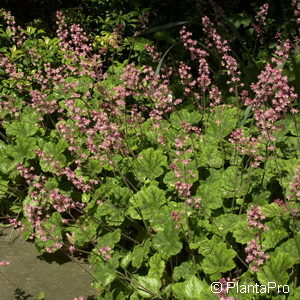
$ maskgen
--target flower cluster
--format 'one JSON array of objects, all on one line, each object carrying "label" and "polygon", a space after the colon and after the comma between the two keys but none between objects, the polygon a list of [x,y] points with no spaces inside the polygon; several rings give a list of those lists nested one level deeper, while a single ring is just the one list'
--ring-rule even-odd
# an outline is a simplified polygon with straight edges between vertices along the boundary
[{"label": "flower cluster", "polygon": [[[17,99],[14,97],[8,96],[4,96],[2,97],[3,101],[0,101],[0,111],[2,116],[9,115],[12,117],[10,118],[19,118],[20,114],[20,109],[16,103],[17,103]],[[0,119],[0,124],[2,124],[5,122],[1,120]],[[1,54],[0,56],[0,67],[1,65]]]},{"label": "flower cluster", "polygon": [[91,184],[98,183],[98,182],[94,180],[88,182],[90,183],[86,183],[83,176],[77,176],[75,172],[69,167],[62,167],[60,163],[57,161],[55,161],[53,157],[48,155],[44,152],[40,150],[36,150],[36,153],[39,157],[50,165],[57,176],[60,176],[65,175],[70,182],[72,182],[75,187],[85,192],[91,189]]},{"label": "flower cluster", "polygon": [[245,249],[247,255],[246,260],[246,262],[250,264],[250,267],[252,271],[257,272],[261,269],[260,268],[265,262],[269,257],[269,255],[265,254],[265,252],[261,250],[261,246],[258,244],[256,239],[255,239],[253,240],[252,240],[247,243],[247,247]]},{"label": "flower cluster", "polygon": [[184,197],[186,197],[190,195],[190,190],[192,186],[192,184],[187,183],[178,181],[178,182],[175,183],[175,187],[178,192],[179,196]]},{"label": "flower cluster", "polygon": [[[1,60],[0,61],[0,66],[4,71],[5,73],[10,75],[11,78],[15,77],[16,79],[17,72],[17,68],[16,64],[12,63],[9,59],[10,58],[5,57],[1,52],[0,56]],[[13,77],[12,75],[13,73]],[[21,75],[20,77],[22,77]]]},{"label": "flower cluster", "polygon": [[251,88],[255,95],[255,96],[252,100],[248,95],[248,91],[244,90],[241,94],[241,98],[246,106],[251,106],[254,113],[254,118],[258,127],[262,134],[264,136],[272,143],[276,140],[273,134],[277,129],[274,123],[279,120],[285,117],[287,112],[295,113],[298,111],[292,107],[293,102],[297,99],[298,95],[294,92],[294,88],[289,86],[288,81],[288,77],[284,75],[281,67],[283,63],[287,58],[290,47],[288,41],[283,43],[282,47],[277,49],[276,54],[278,58],[274,60],[274,66],[268,63],[265,68],[258,77],[258,82],[251,85]]},{"label": "flower cluster", "polygon": [[201,203],[202,199],[199,197],[195,197],[193,198],[187,198],[185,201],[186,204],[197,209],[201,208]]},{"label": "flower cluster", "polygon": [[21,230],[21,232],[24,228],[24,226],[20,220],[19,222],[16,218],[12,218],[8,220],[10,225],[14,227],[15,229],[20,228]]},{"label": "flower cluster", "polygon": [[99,250],[103,258],[106,260],[110,259],[112,257],[110,253],[108,253],[112,250],[111,248],[107,246],[104,246],[99,249]]},{"label": "flower cluster", "polygon": [[257,228],[260,230],[264,230],[267,228],[267,226],[260,222],[265,219],[265,215],[262,214],[262,212],[261,207],[257,206],[252,206],[247,212],[247,218],[248,226],[251,228]]},{"label": "flower cluster", "polygon": [[36,182],[37,176],[33,174],[32,175],[32,171],[34,171],[34,167],[32,167],[32,166],[28,168],[23,165],[24,164],[19,164],[17,167],[17,169],[22,177],[25,179],[27,184],[30,185],[34,183],[35,180]]},{"label": "flower cluster", "polygon": [[289,39],[281,41],[276,46],[276,50],[273,57],[271,59],[272,63],[278,68],[282,68],[283,66],[286,62],[289,56],[289,54],[292,48],[292,45]]},{"label": "flower cluster", "polygon": [[238,65],[236,59],[229,54],[231,50],[227,40],[223,40],[216,30],[213,24],[207,16],[202,18],[203,31],[209,39],[208,44],[209,47],[215,47],[218,52],[222,55],[222,60],[221,65],[225,68],[230,79],[226,84],[230,85],[229,92],[233,92],[239,86],[244,86],[240,81],[240,77],[241,73],[238,69]]},{"label": "flower cluster", "polygon": [[147,44],[146,43],[145,48],[152,59],[152,61],[158,63],[160,60],[162,56],[162,54],[160,52],[156,51],[154,46],[152,45]]},{"label": "flower cluster", "polygon": [[[300,216],[300,208],[296,207],[292,207],[292,203],[290,202],[284,202],[283,200],[277,199],[273,201],[280,207],[282,208],[284,212],[293,217],[297,217]],[[290,196],[287,196],[288,200]]]},{"label": "flower cluster", "polygon": [[56,15],[57,19],[56,23],[58,27],[56,32],[58,37],[60,41],[59,43],[60,47],[64,54],[64,57],[67,63],[66,65],[66,69],[76,75],[82,76],[83,75],[89,75],[90,77],[99,79],[102,78],[102,70],[101,53],[92,53],[93,49],[91,44],[87,36],[79,24],[73,24],[68,27],[65,17],[61,11],[57,11]]},{"label": "flower cluster", "polygon": [[30,91],[31,101],[31,106],[37,111],[42,113],[43,114],[50,114],[60,110],[58,105],[57,100],[53,99],[54,100],[48,100],[46,94],[42,94],[40,91],[36,90],[32,90]]},{"label": "flower cluster", "polygon": [[247,155],[252,158],[252,161],[250,165],[255,168],[259,166],[263,158],[260,154],[259,156],[261,145],[262,137],[260,136],[256,138],[257,137],[254,137],[246,136],[243,129],[238,128],[232,132],[230,137],[228,141],[235,145],[235,148],[242,154]]},{"label": "flower cluster", "polygon": [[291,195],[286,196],[288,197],[286,198],[291,199],[294,197],[298,200],[300,199],[300,166],[298,166],[295,171],[295,174],[290,185]]},{"label": "flower cluster", "polygon": [[188,65],[181,61],[180,60],[179,65],[178,71],[181,81],[181,83],[184,87],[184,92],[185,96],[188,96],[191,92],[196,84],[196,80],[192,80],[191,69]]},{"label": "flower cluster", "polygon": [[228,289],[230,282],[234,282],[237,280],[235,279],[225,278],[221,278],[219,281],[221,285],[220,288],[220,289],[217,294],[218,298],[221,300],[235,300],[235,297],[231,296],[229,297],[225,296],[228,294]]},{"label": "flower cluster", "polygon": [[10,262],[6,261],[0,261],[0,266],[5,266],[10,264]]},{"label": "flower cluster", "polygon": [[261,37],[263,33],[263,28],[266,24],[266,20],[268,13],[269,8],[269,4],[268,3],[264,3],[260,8],[255,18],[257,24],[253,23],[252,25],[257,34],[258,37]]},{"label": "flower cluster", "polygon": [[197,178],[197,174],[193,171],[193,167],[191,166],[192,160],[190,157],[192,153],[192,148],[188,145],[190,141],[188,134],[174,140],[175,152],[176,156],[170,166],[174,173],[177,180],[175,183],[175,188],[180,196],[185,198],[191,195],[191,189],[193,184],[191,182],[196,181],[193,179]]},{"label": "flower cluster", "polygon": [[222,99],[222,95],[220,90],[219,90],[217,86],[214,85],[213,84],[209,93],[209,97],[211,100],[210,106],[213,107],[214,107],[221,103]]},{"label": "flower cluster", "polygon": [[201,98],[201,95],[203,95],[211,83],[209,66],[207,61],[208,53],[204,50],[197,48],[197,41],[191,39],[192,33],[187,30],[184,25],[180,31],[180,36],[183,42],[185,47],[190,51],[192,60],[198,59],[198,76],[196,80],[191,81],[190,68],[182,62],[180,63],[179,68],[179,73],[181,81],[185,87],[188,82],[188,86],[184,88],[186,95],[195,86],[199,87],[201,94],[195,93],[192,95],[197,99]]},{"label": "flower cluster", "polygon": [[172,73],[172,69],[167,70],[166,74],[156,75],[152,67],[148,66],[145,66],[141,69],[137,69],[134,64],[130,64],[126,66],[121,78],[124,84],[125,90],[122,90],[123,95],[127,96],[144,97],[148,97],[155,106],[151,105],[152,109],[149,113],[150,118],[154,121],[154,127],[159,129],[160,125],[159,121],[162,120],[162,115],[165,113],[169,113],[173,111],[175,106],[181,103],[183,101],[180,99],[173,99],[172,91],[170,89],[170,82],[169,78]]},{"label": "flower cluster", "polygon": [[49,198],[51,199],[51,203],[53,207],[56,211],[60,213],[63,212],[68,211],[71,209],[76,207],[76,205],[72,198],[69,197],[60,193],[58,189],[52,189],[49,194]]},{"label": "flower cluster", "polygon": [[176,211],[172,211],[171,213],[171,217],[174,222],[176,223],[175,228],[175,229],[179,229],[182,224],[181,216],[180,212]]},{"label": "flower cluster", "polygon": [[21,46],[22,44],[26,38],[25,34],[22,31],[20,26],[16,26],[16,24],[14,16],[12,16],[11,12],[3,9],[1,10],[0,11],[0,16],[2,16],[8,28],[11,35],[11,37],[13,41],[17,46]]}]

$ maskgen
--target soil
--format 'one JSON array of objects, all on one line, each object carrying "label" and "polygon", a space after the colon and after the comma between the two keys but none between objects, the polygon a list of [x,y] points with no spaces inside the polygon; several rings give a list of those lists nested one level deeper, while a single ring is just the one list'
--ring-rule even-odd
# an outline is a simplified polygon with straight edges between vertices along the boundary
[{"label": "soil", "polygon": [[85,270],[91,272],[91,267],[87,264],[79,261],[73,262],[61,252],[57,252],[52,254],[47,253],[42,255],[38,252],[33,243],[25,242],[18,231],[11,229],[0,229],[0,261],[9,261],[10,265],[0,266],[0,300],[36,300],[41,292],[44,292],[45,300],[72,300],[76,297],[82,296],[89,300],[93,300],[97,299],[95,290],[90,285],[93,279]]}]

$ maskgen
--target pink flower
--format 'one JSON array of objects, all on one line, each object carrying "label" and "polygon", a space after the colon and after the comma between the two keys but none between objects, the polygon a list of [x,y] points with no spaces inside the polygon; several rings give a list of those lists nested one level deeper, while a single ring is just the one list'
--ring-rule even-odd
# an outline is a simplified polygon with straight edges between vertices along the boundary
[{"label": "pink flower", "polygon": [[99,249],[99,250],[105,260],[107,260],[111,258],[112,257],[110,253],[108,253],[112,250],[111,248],[107,246],[104,246]]},{"label": "pink flower", "polygon": [[269,257],[269,255],[265,254],[264,251],[261,250],[261,246],[258,244],[256,240],[252,240],[247,243],[247,248],[246,246],[245,250],[247,254],[246,262],[250,264],[251,269],[255,272],[259,271],[261,269],[260,268]]},{"label": "pink flower", "polygon": [[235,300],[235,297],[229,296],[231,297],[228,297],[226,296],[228,292],[228,287],[229,287],[228,283],[232,282],[236,282],[238,280],[234,279],[226,278],[221,278],[219,281],[221,285],[220,288],[220,289],[216,295],[218,296],[219,300]]},{"label": "pink flower", "polygon": [[247,221],[250,228],[257,228],[260,230],[265,230],[266,228],[266,227],[261,221],[265,219],[265,216],[262,214],[261,207],[257,206],[252,206],[251,209],[248,210],[247,215]]},{"label": "pink flower", "polygon": [[73,254],[76,248],[72,245],[73,246],[69,246],[69,250],[71,254]]},{"label": "pink flower", "polygon": [[187,183],[178,181],[178,182],[175,183],[176,190],[177,190],[179,195],[183,197],[189,196],[190,194],[190,190],[192,186],[192,184]]}]

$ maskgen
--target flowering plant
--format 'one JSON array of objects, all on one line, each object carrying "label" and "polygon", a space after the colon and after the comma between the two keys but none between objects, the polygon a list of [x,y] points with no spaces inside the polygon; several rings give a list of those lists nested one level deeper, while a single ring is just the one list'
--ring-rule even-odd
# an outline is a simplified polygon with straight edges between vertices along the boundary
[{"label": "flowering plant", "polygon": [[[154,69],[153,65],[137,65],[133,62],[118,62],[108,58],[107,47],[94,48],[87,35],[78,23],[68,27],[63,13],[57,12],[57,37],[50,39],[40,30],[30,27],[24,29],[15,26],[14,18],[8,12],[2,11],[3,24],[0,31],[6,46],[0,49],[1,62],[0,107],[1,132],[0,151],[0,197],[5,212],[15,215],[9,221],[11,225],[22,230],[26,239],[31,239],[42,253],[60,250],[70,257],[83,253],[93,266],[94,286],[99,290],[99,299],[171,299],[218,299],[217,295],[212,294],[209,285],[213,281],[233,278],[241,284],[274,282],[290,287],[290,299],[297,299],[300,293],[298,273],[300,250],[299,221],[299,117],[296,102],[298,97],[284,70],[293,66],[290,60],[297,48],[297,40],[279,40],[272,59],[262,69],[255,82],[248,86],[244,84],[241,70],[228,40],[222,38],[212,20],[206,16],[202,18],[204,48],[184,26],[180,31],[181,49],[191,55],[187,63],[181,60],[171,66],[163,64],[163,56],[150,45],[145,50],[161,68]],[[224,82],[219,88],[220,78],[209,65],[213,62],[223,69]],[[236,295],[232,290],[227,299],[251,299],[253,294]],[[259,22],[264,23],[265,17],[261,12]],[[222,292],[218,298],[226,299],[227,294]],[[282,296],[269,294],[268,299],[275,298]]]}]

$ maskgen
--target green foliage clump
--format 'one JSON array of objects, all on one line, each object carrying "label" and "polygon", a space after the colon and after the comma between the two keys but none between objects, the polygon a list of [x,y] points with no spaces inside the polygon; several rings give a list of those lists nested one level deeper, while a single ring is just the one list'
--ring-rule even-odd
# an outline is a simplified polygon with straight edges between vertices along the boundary
[{"label": "green foliage clump", "polygon": [[[289,76],[297,71],[299,51],[297,40],[279,40],[270,60],[262,54],[252,55],[247,50],[234,56],[235,41],[225,40],[226,32],[220,34],[208,17],[202,18],[203,34],[196,40],[185,26],[180,31],[180,38],[163,56],[147,38],[134,38],[133,56],[139,63],[122,58],[128,48],[115,36],[100,34],[92,42],[78,24],[69,25],[61,11],[57,13],[57,36],[52,38],[34,27],[16,27],[12,15],[2,10],[0,32],[0,82],[0,139],[0,203],[3,216],[9,215],[11,225],[23,228],[25,239],[32,239],[41,253],[60,250],[69,256],[84,255],[93,267],[94,286],[99,292],[98,299],[216,299],[227,296],[239,299],[283,299],[284,294],[275,290],[257,295],[253,290],[247,293],[232,289],[227,293],[224,285],[229,281],[238,282],[240,286],[257,284],[261,286],[274,282],[289,289],[288,299],[297,299],[299,292],[299,220],[300,206],[299,115],[297,109],[297,76]],[[243,14],[228,21],[237,30],[250,26],[250,22]],[[165,31],[179,23],[154,29],[154,39],[161,41]],[[219,296],[212,292],[210,285],[216,281],[222,284]],[[122,16],[130,23],[134,23],[135,14]],[[173,48],[177,61],[168,56]],[[152,62],[141,64],[141,56]]]}]

